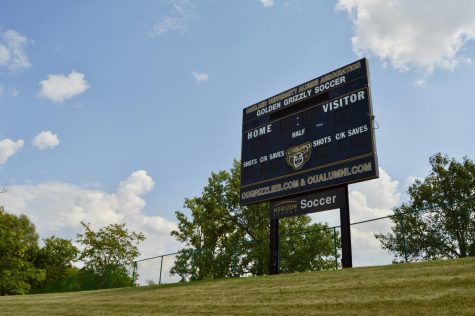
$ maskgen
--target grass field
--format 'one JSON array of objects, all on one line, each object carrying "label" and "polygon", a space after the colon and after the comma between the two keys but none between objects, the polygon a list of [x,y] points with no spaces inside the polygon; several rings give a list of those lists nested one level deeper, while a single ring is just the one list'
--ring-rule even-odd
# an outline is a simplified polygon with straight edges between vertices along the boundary
[{"label": "grass field", "polygon": [[441,261],[317,272],[234,279],[227,279],[180,284],[69,293],[0,297],[0,315],[137,315],[170,314],[188,315],[205,314],[224,315],[247,314],[265,315],[270,314],[302,315],[315,314],[376,315],[475,315],[475,258]]}]

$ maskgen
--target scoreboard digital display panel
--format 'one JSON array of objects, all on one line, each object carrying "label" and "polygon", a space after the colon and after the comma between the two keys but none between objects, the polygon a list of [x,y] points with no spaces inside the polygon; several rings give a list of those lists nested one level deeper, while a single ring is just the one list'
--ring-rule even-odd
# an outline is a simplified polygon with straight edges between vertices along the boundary
[{"label": "scoreboard digital display panel", "polygon": [[348,183],[352,183],[379,177],[374,137],[373,118],[367,60],[362,59],[312,80],[244,109],[243,114],[241,165],[241,180],[240,203],[245,205]]}]

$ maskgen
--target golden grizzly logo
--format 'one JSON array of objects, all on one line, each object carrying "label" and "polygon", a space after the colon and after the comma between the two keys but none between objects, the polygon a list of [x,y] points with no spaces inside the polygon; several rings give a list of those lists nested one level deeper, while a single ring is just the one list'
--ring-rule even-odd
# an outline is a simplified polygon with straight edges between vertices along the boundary
[{"label": "golden grizzly logo", "polygon": [[293,168],[294,170],[298,170],[302,168],[305,163],[309,160],[311,153],[312,144],[309,142],[303,144],[289,148],[285,152],[287,164]]}]

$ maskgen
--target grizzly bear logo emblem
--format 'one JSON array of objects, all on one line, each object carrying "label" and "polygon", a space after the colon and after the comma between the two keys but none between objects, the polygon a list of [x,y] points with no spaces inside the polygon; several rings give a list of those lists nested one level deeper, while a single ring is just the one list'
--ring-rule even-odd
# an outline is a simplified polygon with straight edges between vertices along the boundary
[{"label": "grizzly bear logo emblem", "polygon": [[311,152],[312,144],[309,142],[303,144],[289,148],[285,152],[287,164],[293,168],[295,170],[300,170],[309,159],[311,155]]}]

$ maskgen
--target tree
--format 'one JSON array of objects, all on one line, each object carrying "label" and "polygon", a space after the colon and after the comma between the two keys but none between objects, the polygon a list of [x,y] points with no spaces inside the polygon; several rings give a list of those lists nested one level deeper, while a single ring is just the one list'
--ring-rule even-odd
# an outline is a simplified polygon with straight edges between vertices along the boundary
[{"label": "tree", "polygon": [[125,224],[111,224],[96,231],[91,230],[90,224],[81,223],[85,229],[84,234],[77,234],[77,240],[83,247],[79,259],[84,261],[85,265],[83,275],[83,283],[88,277],[91,281],[83,287],[90,288],[94,288],[98,278],[100,282],[97,287],[104,288],[129,286],[133,285],[133,280],[128,271],[128,265],[139,256],[138,244],[146,238],[142,233],[130,232],[125,228]]},{"label": "tree", "polygon": [[67,240],[53,236],[52,237],[44,239],[44,246],[37,253],[35,260],[35,266],[44,270],[46,274],[45,279],[35,285],[35,292],[48,292],[69,291],[79,289],[75,277],[77,275],[78,269],[72,265],[77,259],[80,251],[72,244],[71,240]]},{"label": "tree", "polygon": [[394,209],[392,232],[385,235],[381,234],[375,235],[382,243],[382,247],[395,255],[395,262],[403,258],[410,260],[423,260],[449,258],[457,258],[475,255],[475,163],[465,156],[460,163],[454,158],[438,153],[430,157],[431,172],[425,179],[416,181],[408,190],[410,201]]},{"label": "tree", "polygon": [[[268,203],[259,203],[244,207],[239,206],[240,166],[239,161],[235,161],[230,171],[221,171],[211,174],[201,196],[185,200],[184,207],[191,211],[191,218],[187,217],[184,212],[175,211],[178,221],[178,229],[171,233],[177,240],[184,243],[185,247],[179,252],[171,273],[181,276],[183,280],[193,280],[210,278],[233,277],[247,275],[260,275],[268,273],[269,247],[269,234]],[[288,235],[281,240],[281,254],[285,261],[282,265],[282,270],[287,272],[315,270],[334,266],[334,251],[334,242],[333,235],[326,225],[318,224],[311,225],[308,215],[281,220],[281,235]],[[297,233],[303,231],[313,231],[313,233],[302,236]],[[317,242],[322,247],[315,247]]]},{"label": "tree", "polygon": [[35,227],[25,215],[16,215],[5,212],[4,208],[0,206],[0,295],[25,294],[30,291],[32,283],[42,281],[45,277],[45,271],[34,266],[34,259],[38,249],[38,237]]}]

